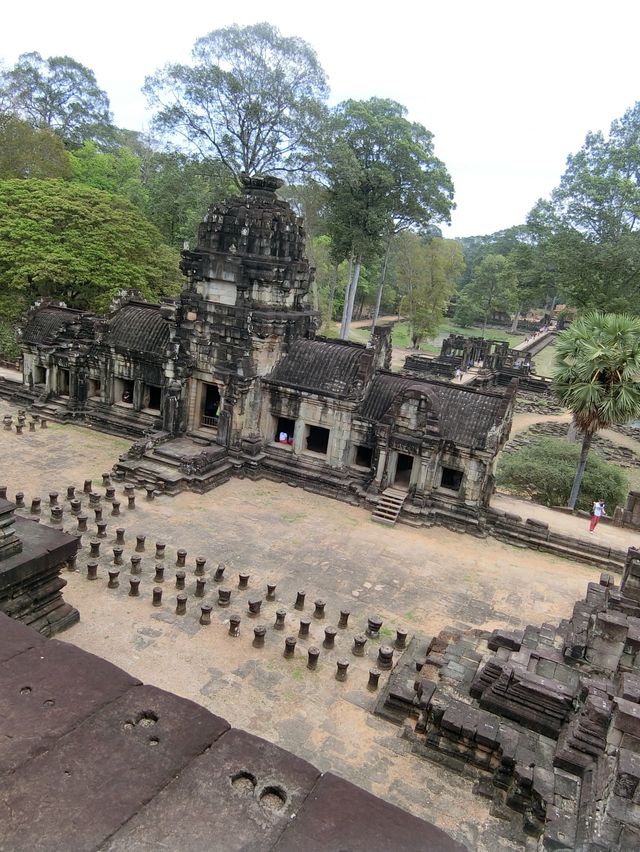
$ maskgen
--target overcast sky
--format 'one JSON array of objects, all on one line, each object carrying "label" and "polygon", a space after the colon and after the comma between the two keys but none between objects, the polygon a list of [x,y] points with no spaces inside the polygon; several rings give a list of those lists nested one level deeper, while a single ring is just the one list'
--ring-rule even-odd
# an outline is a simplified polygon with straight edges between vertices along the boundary
[{"label": "overcast sky", "polygon": [[407,106],[410,117],[435,133],[435,154],[446,163],[455,185],[456,210],[445,236],[485,234],[520,223],[538,198],[549,194],[563,173],[567,155],[579,149],[588,130],[604,130],[640,98],[638,47],[639,3],[635,0],[443,0],[397,0],[393,2],[343,0],[222,3],[218,0],[175,2],[139,0],[111,0],[100,4],[74,0],[33,0],[4,4],[0,22],[0,59],[12,66],[20,53],[37,50],[44,56],[68,55],[93,69],[100,86],[108,93],[117,125],[136,130],[148,129],[149,117],[140,89],[146,76],[168,61],[188,61],[195,39],[232,22],[244,25],[267,19],[286,35],[298,35],[313,45],[328,75],[334,103],[347,98],[390,97]]}]

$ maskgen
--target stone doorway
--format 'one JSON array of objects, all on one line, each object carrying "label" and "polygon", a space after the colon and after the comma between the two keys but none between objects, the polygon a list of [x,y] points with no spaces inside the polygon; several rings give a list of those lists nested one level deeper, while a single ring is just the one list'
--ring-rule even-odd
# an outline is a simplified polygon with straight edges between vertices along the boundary
[{"label": "stone doorway", "polygon": [[397,454],[395,475],[393,485],[393,487],[405,490],[409,489],[414,458],[413,456],[401,453]]},{"label": "stone doorway", "polygon": [[200,427],[217,428],[218,424],[218,418],[221,399],[219,390],[217,385],[204,383],[203,385],[202,402],[200,422]]}]

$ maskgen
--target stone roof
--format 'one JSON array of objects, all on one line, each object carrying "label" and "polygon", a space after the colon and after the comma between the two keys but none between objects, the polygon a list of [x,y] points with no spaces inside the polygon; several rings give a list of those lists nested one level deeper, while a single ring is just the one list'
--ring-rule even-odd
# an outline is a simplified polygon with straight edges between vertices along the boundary
[{"label": "stone roof", "polygon": [[26,343],[50,345],[55,343],[61,331],[69,324],[79,320],[82,316],[81,312],[57,306],[45,306],[38,309],[31,315],[23,329],[22,336],[22,341]]},{"label": "stone roof", "polygon": [[357,398],[361,396],[363,387],[370,377],[373,369],[373,351],[360,345],[331,342],[320,340],[299,339],[293,343],[288,354],[281,359],[266,380],[312,392],[347,398]]},{"label": "stone roof", "polygon": [[439,403],[438,417],[440,435],[446,440],[450,440],[461,446],[481,448],[486,445],[488,434],[494,425],[501,421],[505,407],[505,398],[503,394],[483,392],[446,383],[422,381],[388,373],[379,373],[372,382],[358,412],[362,418],[376,422],[382,420],[396,396],[410,389],[423,390],[431,396],[435,395]]},{"label": "stone roof", "polygon": [[115,313],[108,323],[108,329],[103,342],[118,349],[127,351],[134,351],[163,357],[170,339],[170,329],[168,321],[162,316],[159,306],[132,302],[126,304]]}]

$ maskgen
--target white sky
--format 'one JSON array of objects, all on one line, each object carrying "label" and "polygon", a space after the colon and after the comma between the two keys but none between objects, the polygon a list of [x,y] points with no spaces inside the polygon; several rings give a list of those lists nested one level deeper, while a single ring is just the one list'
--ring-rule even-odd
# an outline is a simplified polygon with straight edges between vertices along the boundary
[{"label": "white sky", "polygon": [[0,59],[12,66],[20,53],[35,50],[46,56],[67,54],[94,70],[100,87],[109,95],[116,124],[136,130],[146,129],[150,118],[140,89],[146,76],[168,61],[187,62],[195,39],[232,22],[242,25],[268,20],[286,35],[298,35],[313,45],[329,77],[333,103],[348,98],[390,97],[407,106],[411,120],[419,121],[435,134],[435,153],[446,165],[455,183],[457,208],[446,236],[485,234],[522,222],[537,198],[548,195],[563,173],[567,155],[579,149],[588,130],[607,130],[612,120],[619,117],[640,98],[638,47],[640,4],[635,0],[472,0],[399,0],[393,3],[376,0],[339,0],[223,3],[218,0],[188,0],[183,4],[161,0],[111,0],[100,4],[79,0],[28,0],[24,3],[5,3],[0,18]]}]

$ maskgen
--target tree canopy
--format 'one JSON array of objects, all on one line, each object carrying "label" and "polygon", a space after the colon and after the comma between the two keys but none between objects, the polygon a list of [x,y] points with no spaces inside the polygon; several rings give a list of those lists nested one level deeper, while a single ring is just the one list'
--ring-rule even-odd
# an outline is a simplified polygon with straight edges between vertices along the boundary
[{"label": "tree canopy", "polygon": [[339,105],[332,116],[326,152],[325,176],[327,183],[327,228],[332,240],[334,258],[338,262],[346,257],[353,257],[353,271],[349,282],[341,333],[345,338],[350,323],[361,266],[381,251],[383,241],[404,228],[449,220],[453,202],[453,185],[444,164],[433,154],[433,135],[420,124],[408,121],[404,106],[388,99],[372,98],[365,102],[349,100]]},{"label": "tree canopy", "polygon": [[509,312],[517,306],[518,299],[516,270],[512,261],[501,254],[487,254],[476,268],[472,279],[462,292],[458,300],[456,311],[456,319],[463,324],[469,324],[478,319],[483,320],[483,332],[495,312]]},{"label": "tree canopy", "polygon": [[133,290],[152,300],[178,291],[180,283],[177,254],[164,245],[157,230],[125,199],[90,187],[58,180],[0,180],[0,315],[14,319],[31,303],[41,296],[63,301],[70,306],[104,312],[123,290]]},{"label": "tree canopy", "polygon": [[548,201],[540,200],[529,215],[528,224],[537,239],[547,268],[552,270],[559,284],[576,307],[617,312],[631,309],[640,313],[640,103],[636,103],[622,118],[613,122],[607,139],[602,133],[589,133],[581,150],[569,156],[565,173]]},{"label": "tree canopy", "polygon": [[605,314],[596,311],[581,316],[559,335],[556,342],[556,361],[552,387],[560,402],[572,412],[575,425],[583,435],[582,451],[568,506],[575,507],[592,437],[599,429],[615,424],[623,424],[640,417],[640,318],[627,315]]},{"label": "tree canopy", "polygon": [[60,138],[48,130],[35,128],[28,123],[10,114],[0,115],[0,179],[25,178],[51,178],[70,177],[71,169],[67,153]]},{"label": "tree canopy", "polygon": [[112,128],[108,96],[98,86],[93,71],[68,56],[56,56],[44,59],[37,51],[20,55],[16,65],[0,74],[0,99],[4,100],[13,114],[29,122],[33,127],[45,128],[54,132],[67,144],[78,145],[89,139],[102,139]]},{"label": "tree canopy", "polygon": [[173,137],[181,136],[190,151],[196,149],[204,158],[219,158],[236,178],[240,173],[294,172],[309,160],[311,140],[316,136],[328,90],[325,74],[313,49],[299,37],[283,37],[278,29],[266,22],[244,27],[235,25],[214,31],[196,41],[192,54],[193,65],[170,64],[146,79],[144,90],[152,107],[156,109],[154,124],[156,129]]}]

